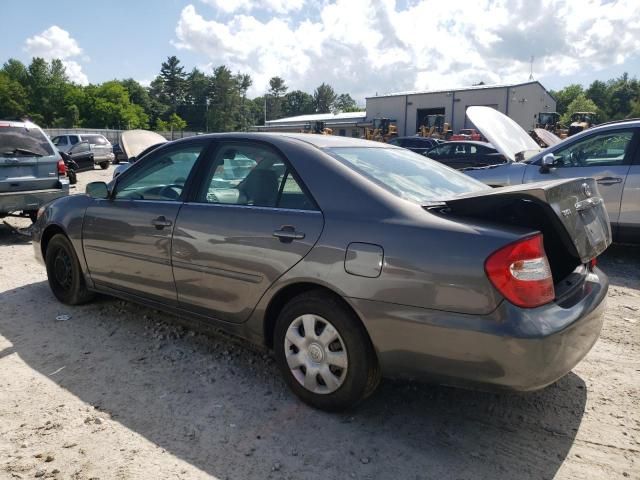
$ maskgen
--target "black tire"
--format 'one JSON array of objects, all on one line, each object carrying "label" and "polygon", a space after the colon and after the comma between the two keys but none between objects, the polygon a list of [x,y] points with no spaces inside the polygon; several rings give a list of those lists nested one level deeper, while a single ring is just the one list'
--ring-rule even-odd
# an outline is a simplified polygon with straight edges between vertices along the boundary
[{"label": "black tire", "polygon": [[[374,392],[380,381],[381,375],[374,349],[367,333],[360,321],[350,309],[338,298],[333,295],[320,290],[316,290],[299,295],[288,302],[279,314],[274,331],[274,351],[276,361],[290,389],[306,403],[315,408],[327,411],[339,411],[352,408]],[[348,361],[348,366],[342,383],[336,390],[328,393],[316,393],[303,386],[291,370],[287,362],[287,347],[285,347],[285,338],[290,326],[301,316],[310,314],[325,319],[335,328],[344,344]],[[292,351],[296,352],[297,348],[291,345]]]},{"label": "black tire", "polygon": [[71,170],[70,169],[67,173],[69,180],[69,181],[71,185],[75,185],[77,182],[77,175],[75,171]]},{"label": "black tire", "polygon": [[99,165],[101,169],[106,170],[109,166],[109,162],[101,162]]},{"label": "black tire", "polygon": [[85,303],[91,300],[95,295],[87,289],[84,278],[75,250],[67,237],[61,234],[57,234],[49,241],[45,255],[45,261],[49,285],[55,297],[60,301],[68,305],[77,305]]}]

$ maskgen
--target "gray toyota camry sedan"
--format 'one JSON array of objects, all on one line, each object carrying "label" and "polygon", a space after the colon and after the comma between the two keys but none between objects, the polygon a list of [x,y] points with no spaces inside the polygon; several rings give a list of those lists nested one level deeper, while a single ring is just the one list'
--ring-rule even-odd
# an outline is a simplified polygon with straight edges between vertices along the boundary
[{"label": "gray toyota camry sedan", "polygon": [[90,301],[97,291],[172,312],[193,322],[216,327],[272,349],[287,384],[303,401],[324,410],[349,408],[373,393],[382,376],[430,380],[453,385],[526,391],[542,388],[566,374],[588,353],[601,329],[608,281],[594,260],[612,242],[609,221],[596,184],[591,178],[561,180],[493,189],[456,171],[409,151],[382,143],[323,135],[242,133],[206,135],[167,143],[142,159],[109,184],[98,182],[87,185],[86,194],[59,199],[40,209],[33,232],[35,255],[45,263],[51,290],[60,301],[73,306]]}]

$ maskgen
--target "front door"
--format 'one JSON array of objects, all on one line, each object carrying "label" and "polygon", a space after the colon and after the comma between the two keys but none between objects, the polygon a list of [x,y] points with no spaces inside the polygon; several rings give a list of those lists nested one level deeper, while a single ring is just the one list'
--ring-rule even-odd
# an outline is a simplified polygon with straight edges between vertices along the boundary
[{"label": "front door", "polygon": [[323,216],[286,160],[264,142],[222,142],[216,150],[213,162],[202,173],[202,182],[194,201],[185,203],[178,216],[172,244],[172,261],[179,302],[185,308],[226,321],[241,322],[247,319],[260,298],[273,282],[297,263],[311,250],[323,228]]},{"label": "front door", "polygon": [[620,206],[624,182],[629,170],[637,141],[633,137],[638,135],[635,129],[628,128],[593,133],[567,145],[560,145],[559,148],[549,150],[554,156],[556,165],[548,171],[541,169],[540,165],[532,164],[527,166],[524,178],[524,183],[562,178],[591,177],[596,179],[600,193],[604,201],[612,224],[617,224],[620,213]]},{"label": "front door", "polygon": [[171,238],[177,215],[191,181],[190,176],[197,160],[203,153],[208,141],[191,141],[158,150],[127,170],[119,177],[111,198],[104,200],[93,200],[93,204],[86,211],[83,228],[83,246],[90,274],[94,282],[119,290],[141,295],[166,303],[176,303],[176,294],[170,260]]}]

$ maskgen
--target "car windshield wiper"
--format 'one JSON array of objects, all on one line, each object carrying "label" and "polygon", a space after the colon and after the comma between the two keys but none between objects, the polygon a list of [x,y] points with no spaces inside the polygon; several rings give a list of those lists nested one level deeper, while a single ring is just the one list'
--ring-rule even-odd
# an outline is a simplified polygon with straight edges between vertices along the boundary
[{"label": "car windshield wiper", "polygon": [[39,153],[31,151],[31,150],[20,148],[14,148],[13,150],[9,150],[2,152],[3,157],[4,156],[16,155],[18,154],[31,156],[38,157],[42,157],[43,155]]}]

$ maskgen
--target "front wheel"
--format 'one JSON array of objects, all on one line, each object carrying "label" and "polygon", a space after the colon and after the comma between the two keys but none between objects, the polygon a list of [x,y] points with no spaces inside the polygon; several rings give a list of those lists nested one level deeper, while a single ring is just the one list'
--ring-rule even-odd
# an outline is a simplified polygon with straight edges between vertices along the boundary
[{"label": "front wheel", "polygon": [[321,291],[313,291],[296,296],[284,308],[278,317],[274,334],[274,345],[276,361],[288,385],[303,401],[316,408],[329,411],[337,411],[351,408],[373,393],[380,380],[380,372],[372,344],[363,326],[353,312],[338,299]]},{"label": "front wheel", "polygon": [[57,234],[50,240],[45,253],[45,259],[48,281],[51,289],[56,298],[63,303],[70,305],[78,305],[90,301],[93,297],[93,293],[87,289],[82,271],[74,249],[71,243],[67,237],[61,234]]},{"label": "front wheel", "polygon": [[69,179],[69,183],[74,186],[77,182],[77,176],[75,171],[71,170],[70,169],[67,173]]},{"label": "front wheel", "polygon": [[99,165],[101,169],[105,170],[106,169],[109,167],[109,162],[101,162]]}]

